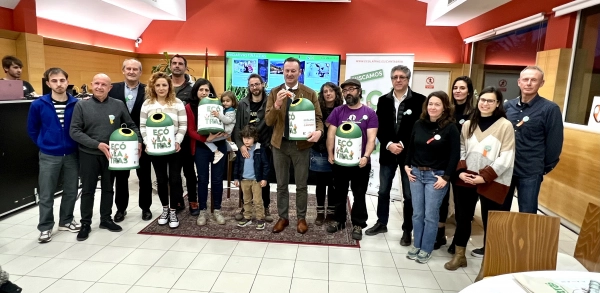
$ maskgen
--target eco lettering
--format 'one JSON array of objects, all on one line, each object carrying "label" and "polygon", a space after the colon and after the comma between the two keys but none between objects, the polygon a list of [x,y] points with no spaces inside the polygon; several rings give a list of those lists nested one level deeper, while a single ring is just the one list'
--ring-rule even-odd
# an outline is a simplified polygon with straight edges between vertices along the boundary
[{"label": "eco lettering", "polygon": [[383,70],[380,69],[380,70],[373,71],[355,75],[350,77],[353,79],[356,79],[362,82],[376,79],[383,78],[384,76]]},{"label": "eco lettering", "polygon": [[352,160],[354,155],[353,149],[352,151],[351,148],[353,144],[351,140],[349,139],[338,139],[338,145],[336,149],[336,155],[338,159],[347,160]]},{"label": "eco lettering", "polygon": [[166,127],[163,129],[154,129],[153,132],[154,137],[152,138],[152,142],[154,149],[158,150],[159,149],[166,149],[171,148],[171,143],[172,143],[170,138],[164,137],[170,133],[169,129]]},{"label": "eco lettering", "polygon": [[128,156],[126,152],[125,153],[126,147],[125,143],[111,143],[110,149],[112,150],[111,155],[111,163],[116,164],[127,164],[128,162]]},{"label": "eco lettering", "polygon": [[295,122],[295,119],[296,117],[294,113],[290,113],[289,116],[289,130],[290,134],[297,134],[297,126]]},{"label": "eco lettering", "polygon": [[214,111],[221,112],[221,107],[216,105],[212,106],[208,105],[210,106],[206,106],[206,110],[207,112],[205,115],[206,124],[217,124],[217,125],[221,124],[221,120],[217,117],[213,116],[211,113]]}]

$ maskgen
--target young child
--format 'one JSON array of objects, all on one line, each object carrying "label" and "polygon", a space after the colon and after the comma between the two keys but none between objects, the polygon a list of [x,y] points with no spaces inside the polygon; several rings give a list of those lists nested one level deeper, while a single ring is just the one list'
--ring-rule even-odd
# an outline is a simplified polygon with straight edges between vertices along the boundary
[{"label": "young child", "polygon": [[243,219],[238,222],[238,227],[245,227],[251,224],[252,215],[254,211],[257,222],[256,230],[263,230],[265,227],[265,212],[262,197],[262,187],[267,186],[267,180],[270,168],[267,155],[261,149],[261,145],[258,141],[258,130],[253,126],[247,125],[239,132],[244,144],[247,148],[250,155],[250,158],[245,158],[239,153],[235,162],[233,175],[235,187],[240,187],[243,193],[244,209]]},{"label": "young child", "polygon": [[[237,107],[238,102],[237,99],[232,91],[225,91],[221,96],[221,102],[224,109],[222,114],[217,111],[212,111],[212,115],[219,118],[222,122],[224,127],[224,136],[213,141],[216,141],[226,139],[230,137],[234,127],[236,120],[236,114],[235,110]],[[205,143],[214,153],[214,157],[213,164],[215,164],[223,158],[224,154],[218,150],[216,146],[212,143]]]}]

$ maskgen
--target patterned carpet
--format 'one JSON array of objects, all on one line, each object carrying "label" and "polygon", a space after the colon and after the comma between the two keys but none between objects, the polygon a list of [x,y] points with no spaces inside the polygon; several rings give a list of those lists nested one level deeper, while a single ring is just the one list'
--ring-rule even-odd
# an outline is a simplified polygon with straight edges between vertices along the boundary
[{"label": "patterned carpet", "polygon": [[226,188],[223,193],[222,211],[226,219],[226,225],[218,225],[211,214],[206,226],[201,227],[196,225],[196,217],[190,215],[186,205],[186,210],[179,213],[180,226],[176,229],[170,229],[167,225],[159,226],[156,219],[138,233],[140,234],[163,235],[208,238],[287,243],[308,244],[334,246],[359,247],[359,243],[351,238],[351,225],[348,211],[348,218],[345,230],[332,234],[325,232],[326,225],[320,226],[313,225],[316,217],[316,199],[314,194],[309,194],[308,205],[308,210],[306,218],[309,228],[308,232],[303,235],[296,232],[296,216],[295,193],[290,193],[290,225],[283,232],[276,234],[271,232],[273,226],[277,220],[276,193],[272,191],[270,210],[274,218],[274,223],[267,223],[265,230],[260,231],[255,229],[255,224],[242,228],[238,228],[234,216],[239,210],[238,205],[238,190],[231,190],[230,199],[226,198]]}]

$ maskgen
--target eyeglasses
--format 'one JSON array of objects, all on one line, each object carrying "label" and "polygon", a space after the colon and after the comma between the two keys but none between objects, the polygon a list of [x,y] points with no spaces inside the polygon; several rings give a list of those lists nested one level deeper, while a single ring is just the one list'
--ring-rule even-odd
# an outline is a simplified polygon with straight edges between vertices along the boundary
[{"label": "eyeglasses", "polygon": [[480,98],[479,101],[480,103],[485,104],[494,104],[498,101],[494,99],[486,99]]},{"label": "eyeglasses", "polygon": [[344,89],[343,88],[342,93],[346,93],[351,92],[358,89],[357,87],[352,87],[348,88]]},{"label": "eyeglasses", "polygon": [[257,88],[261,86],[261,83],[253,83],[255,84],[250,84],[249,87],[252,88]]},{"label": "eyeglasses", "polygon": [[404,81],[408,80],[408,77],[407,76],[395,75],[390,78],[393,80],[399,80]]}]

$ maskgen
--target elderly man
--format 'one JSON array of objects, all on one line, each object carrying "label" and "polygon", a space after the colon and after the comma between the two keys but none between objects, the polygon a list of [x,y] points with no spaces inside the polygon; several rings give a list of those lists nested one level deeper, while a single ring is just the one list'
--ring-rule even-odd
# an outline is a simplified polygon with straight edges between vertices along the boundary
[{"label": "elderly man", "polygon": [[[122,70],[125,80],[122,82],[113,83],[112,88],[109,93],[109,97],[117,99],[126,104],[128,112],[139,130],[140,116],[140,111],[145,98],[145,93],[146,85],[140,82],[140,78],[142,73],[142,65],[137,59],[128,59],[123,62]],[[137,176],[139,180],[139,206],[142,211],[142,219],[147,221],[152,219],[152,214],[150,208],[152,201],[151,163],[147,152],[142,152],[139,162],[140,168],[136,169]],[[129,189],[128,182],[131,171],[127,170],[125,171],[113,171],[115,178],[115,203],[117,208],[117,212],[114,216],[114,222],[122,222],[127,214],[129,198]]]},{"label": "elderly man", "polygon": [[107,96],[112,87],[110,78],[105,74],[94,75],[91,85],[93,97],[87,100],[81,101],[76,104],[71,122],[70,135],[79,145],[80,175],[82,184],[81,207],[81,229],[76,237],[79,242],[87,239],[91,230],[95,190],[99,175],[101,179],[100,220],[99,228],[115,232],[123,231],[121,227],[113,222],[111,218],[114,191],[113,190],[114,176],[108,168],[110,156],[109,136],[124,123],[138,135],[138,154],[141,155],[142,145],[142,138],[137,127],[132,119],[126,106],[123,102]]},{"label": "elderly man", "polygon": [[[310,147],[323,135],[323,129],[322,114],[316,93],[311,89],[298,82],[301,72],[299,59],[291,57],[285,60],[283,66],[284,84],[273,88],[268,97],[265,117],[267,126],[273,126],[273,134],[271,140],[275,172],[277,180],[277,203],[279,219],[272,229],[274,233],[282,232],[289,224],[289,192],[288,188],[290,163],[293,165],[295,174],[297,219],[297,232],[303,234],[309,230],[305,219],[307,207],[307,185]],[[315,110],[316,130],[308,135],[306,141],[289,140],[289,109],[293,96],[306,99],[313,103]]]}]

